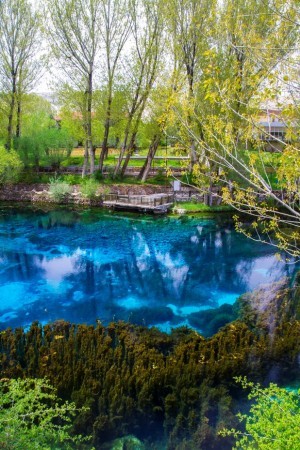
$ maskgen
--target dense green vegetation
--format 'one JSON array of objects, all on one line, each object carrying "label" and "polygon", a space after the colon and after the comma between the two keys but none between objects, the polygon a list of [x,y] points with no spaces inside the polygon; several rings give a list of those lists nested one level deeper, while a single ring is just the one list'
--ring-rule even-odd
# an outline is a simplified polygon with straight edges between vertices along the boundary
[{"label": "dense green vegetation", "polygon": [[22,164],[16,152],[12,150],[9,154],[2,145],[0,148],[0,185],[13,183],[17,181],[19,176],[22,169]]},{"label": "dense green vegetation", "polygon": [[88,439],[83,439],[79,436],[71,436],[69,432],[70,431],[72,418],[78,414],[78,410],[74,403],[62,403],[58,398],[54,389],[47,380],[26,378],[16,380],[0,379],[0,443],[1,449],[9,450],[28,449],[33,447],[38,450],[70,450],[74,448],[83,448]]},{"label": "dense green vegetation", "polygon": [[281,388],[272,383],[267,389],[248,381],[240,377],[236,379],[245,389],[251,389],[248,398],[251,400],[256,399],[250,410],[250,414],[238,414],[239,420],[246,421],[245,432],[234,430],[224,430],[219,433],[224,436],[233,435],[237,440],[234,449],[248,450],[252,449],[263,450],[268,450],[271,448],[286,450],[299,450],[300,446],[300,401],[299,397],[300,391],[297,392]]}]

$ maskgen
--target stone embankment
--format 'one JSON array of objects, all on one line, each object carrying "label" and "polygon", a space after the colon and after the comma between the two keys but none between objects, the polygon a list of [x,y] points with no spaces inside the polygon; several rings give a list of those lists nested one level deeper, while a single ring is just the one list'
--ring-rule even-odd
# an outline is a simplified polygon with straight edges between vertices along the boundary
[{"label": "stone embankment", "polygon": [[[173,194],[173,188],[168,186],[142,185],[115,184],[108,186],[104,185],[100,185],[97,193],[97,197],[91,201],[83,196],[80,191],[80,185],[76,185],[72,186],[72,192],[60,203],[71,204],[92,204],[96,206],[102,204],[103,196],[108,193],[122,195],[147,195],[160,193],[169,194],[167,195]],[[49,193],[49,184],[16,184],[4,186],[0,189],[0,201],[21,202],[29,202],[52,203],[55,202]],[[193,199],[202,202],[204,197],[195,189],[188,187],[181,187],[180,192],[176,192],[174,195],[177,201],[187,201]]]}]

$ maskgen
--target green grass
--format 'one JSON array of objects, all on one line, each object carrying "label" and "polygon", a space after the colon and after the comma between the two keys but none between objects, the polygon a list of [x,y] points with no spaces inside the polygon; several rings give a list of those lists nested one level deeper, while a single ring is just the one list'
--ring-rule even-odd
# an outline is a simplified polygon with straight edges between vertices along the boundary
[{"label": "green grass", "polygon": [[[164,158],[160,160],[154,160],[151,167],[160,168],[158,167],[165,168],[167,164],[167,166],[177,168],[181,167],[182,163],[179,161],[170,160],[166,165],[165,157],[167,156],[171,157],[178,156],[172,147],[168,147],[167,154],[165,147],[160,147],[157,151],[155,156]],[[72,155],[64,160],[60,166],[65,167],[72,165],[83,165],[83,159],[84,149],[79,149],[75,149],[72,151]],[[129,167],[142,167],[145,161],[148,152],[148,148],[143,149],[139,149],[137,155],[145,158],[144,160],[138,159],[131,159],[129,162]],[[119,150],[115,150],[104,160],[104,166],[115,166],[118,160]],[[96,155],[96,165],[99,160],[99,151],[97,148]]]},{"label": "green grass", "polygon": [[126,184],[139,185],[144,186],[142,185],[147,184],[165,186],[169,186],[170,184],[171,179],[168,178],[163,175],[162,176],[158,174],[157,176],[148,178],[145,183],[144,183],[137,179],[137,177],[130,176],[118,177],[114,178],[110,177],[101,178],[101,184],[108,186],[116,184]]},{"label": "green grass", "polygon": [[[281,153],[261,152],[259,153],[255,150],[244,151],[246,150],[240,152],[242,158],[247,162],[250,154],[260,157],[256,160],[256,167],[259,172],[266,181],[270,183],[272,189],[280,189],[280,185],[277,179],[276,175],[276,171],[279,166],[279,160],[282,155]],[[236,174],[229,171],[229,176],[232,181],[236,181],[240,186],[244,187],[248,187],[247,183],[244,182],[241,177]]]},{"label": "green grass", "polygon": [[[166,161],[165,159],[160,160],[156,160],[154,159],[151,166],[154,168],[160,168],[165,169],[166,167],[179,168],[183,165],[181,161],[173,160]],[[129,164],[128,162],[128,167],[141,167],[145,164],[146,156],[145,159],[130,159]],[[114,167],[117,164],[118,158],[114,156],[110,156],[104,160],[104,166]]]},{"label": "green grass", "polygon": [[176,210],[179,209],[184,211],[184,213],[188,213],[207,212],[228,212],[233,210],[231,206],[225,205],[220,205],[208,206],[202,203],[194,202],[177,202],[173,208],[173,209],[176,214]]},{"label": "green grass", "polygon": [[78,166],[82,166],[83,164],[84,158],[80,156],[71,156],[69,157],[63,161],[62,160],[61,166],[63,167],[74,166],[72,165]]}]

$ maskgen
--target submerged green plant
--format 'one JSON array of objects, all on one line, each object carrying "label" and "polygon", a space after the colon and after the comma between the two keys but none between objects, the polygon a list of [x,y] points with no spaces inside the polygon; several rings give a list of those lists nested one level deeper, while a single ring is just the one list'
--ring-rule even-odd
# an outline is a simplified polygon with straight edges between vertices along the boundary
[{"label": "submerged green plant", "polygon": [[[224,326],[209,339],[186,327],[174,328],[169,336],[155,328],[150,329],[120,321],[104,326],[99,318],[96,325],[77,325],[61,320],[43,326],[35,321],[27,331],[21,328],[0,331],[0,376],[9,378],[28,377],[47,378],[58,390],[60,397],[74,401],[78,407],[86,407],[85,411],[77,413],[73,424],[77,433],[91,433],[95,448],[104,449],[106,444],[121,436],[134,435],[155,441],[167,436],[168,449],[185,450],[206,450],[214,448],[232,450],[235,438],[231,432],[224,439],[217,431],[224,429],[238,429],[238,420],[234,414],[241,399],[244,405],[245,392],[242,388],[232,389],[232,378],[238,374],[261,380],[265,379],[275,361],[282,362],[279,367],[288,368],[289,381],[294,380],[299,374],[298,358],[300,347],[300,322],[294,316],[294,288],[287,290],[284,284],[282,290],[276,290],[276,303],[279,307],[278,313],[283,320],[278,320],[270,335],[269,329],[252,320],[251,311],[247,311],[240,319]],[[277,447],[287,449],[297,449],[297,444],[293,447]],[[222,315],[231,310],[223,307]],[[269,445],[269,450],[278,448]],[[211,320],[208,314],[206,320]]]}]

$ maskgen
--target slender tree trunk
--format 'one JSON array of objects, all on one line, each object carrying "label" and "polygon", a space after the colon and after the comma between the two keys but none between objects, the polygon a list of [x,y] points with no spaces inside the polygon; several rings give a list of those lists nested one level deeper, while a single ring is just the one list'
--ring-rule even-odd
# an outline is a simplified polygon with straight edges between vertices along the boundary
[{"label": "slender tree trunk", "polygon": [[135,95],[131,107],[124,135],[124,139],[120,152],[119,158],[116,166],[114,172],[113,176],[115,177],[120,171],[121,166],[124,155],[127,148],[127,144],[130,130],[133,119],[134,116],[142,100],[143,99],[139,99],[142,82],[144,73],[145,65],[146,64],[143,64],[139,77],[138,83],[136,88]]},{"label": "slender tree trunk", "polygon": [[8,118],[7,137],[7,141],[6,146],[9,151],[13,146],[13,117],[15,108],[16,92],[16,76],[17,75],[13,74],[12,85],[11,98],[9,112]]},{"label": "slender tree trunk", "polygon": [[110,84],[109,88],[107,106],[106,112],[106,116],[104,128],[104,134],[102,146],[99,163],[99,169],[102,174],[103,170],[103,166],[104,160],[107,157],[108,153],[108,141],[110,126],[111,113],[112,97],[112,87]]},{"label": "slender tree trunk", "polygon": [[92,73],[91,71],[88,78],[87,95],[87,142],[90,161],[90,174],[93,174],[95,170],[95,151],[93,146],[92,137],[92,88],[93,90],[92,81]]},{"label": "slender tree trunk", "polygon": [[85,145],[84,160],[82,171],[82,177],[84,178],[86,176],[87,172],[89,157],[88,144],[88,140],[86,137],[85,141]]},{"label": "slender tree trunk", "polygon": [[[237,146],[239,142],[239,124],[240,120],[239,115],[243,101],[243,87],[244,71],[244,67],[245,57],[243,49],[235,47],[234,53],[236,60],[237,65],[236,70],[236,83],[237,87],[235,95],[234,103],[235,119],[233,123],[233,131],[234,139]],[[235,41],[236,41],[234,38],[233,42],[236,46]]]},{"label": "slender tree trunk", "polygon": [[19,75],[19,79],[17,89],[17,97],[16,95],[17,103],[17,114],[16,133],[16,137],[19,138],[21,137],[21,132],[22,112],[22,84],[23,76],[22,69],[21,67]]},{"label": "slender tree trunk", "polygon": [[22,108],[22,104],[21,95],[19,92],[17,103],[17,116],[16,133],[16,137],[19,138],[21,137],[21,122]]},{"label": "slender tree trunk", "polygon": [[134,150],[136,137],[143,112],[145,108],[146,103],[148,96],[148,92],[146,91],[143,96],[142,99],[141,105],[136,119],[134,124],[134,128],[131,137],[130,143],[127,149],[126,156],[121,172],[121,176],[124,176],[125,173],[129,162]]},{"label": "slender tree trunk", "polygon": [[160,134],[154,136],[150,145],[146,160],[144,164],[139,173],[138,178],[140,181],[145,182],[148,176],[154,156],[155,156],[160,140]]},{"label": "slender tree trunk", "polygon": [[123,163],[123,165],[121,170],[121,174],[122,178],[124,176],[129,162],[134,150],[135,146],[135,142],[137,131],[135,130],[132,135],[131,137],[129,146],[127,148],[126,153],[126,157]]},{"label": "slender tree trunk", "polygon": [[[190,170],[192,170],[197,161],[196,144],[195,139],[191,137],[190,142]],[[194,82],[193,75],[193,70],[190,70],[190,74],[188,71],[189,89],[189,102],[192,103],[194,98],[193,83]],[[188,122],[190,128],[193,120],[190,114],[188,116]]]},{"label": "slender tree trunk", "polygon": [[123,158],[127,147],[127,143],[129,135],[129,130],[131,122],[131,120],[130,120],[127,125],[125,132],[124,139],[120,152],[118,160],[113,174],[114,177],[117,176],[120,170]]}]

